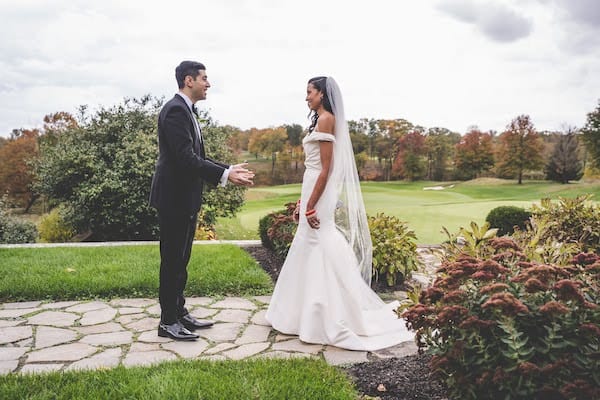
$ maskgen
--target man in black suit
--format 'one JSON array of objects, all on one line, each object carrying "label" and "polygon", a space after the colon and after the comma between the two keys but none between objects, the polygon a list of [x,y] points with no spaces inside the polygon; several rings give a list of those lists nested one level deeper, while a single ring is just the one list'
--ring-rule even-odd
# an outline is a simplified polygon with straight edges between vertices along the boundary
[{"label": "man in black suit", "polygon": [[195,102],[206,99],[206,93],[209,86],[205,65],[192,61],[182,61],[175,71],[179,92],[163,106],[158,118],[158,132],[159,154],[151,186],[150,205],[158,210],[160,234],[160,253],[161,257],[159,299],[161,307],[161,319],[158,330],[158,336],[170,337],[176,340],[193,340],[199,337],[191,331],[213,325],[212,321],[200,321],[191,316],[184,306],[185,300],[183,293],[187,279],[187,265],[189,261],[199,211],[201,207],[204,182],[225,185],[229,182],[239,185],[252,185],[254,173],[246,169],[247,164],[228,165],[206,158],[200,127],[195,116],[196,112]]}]

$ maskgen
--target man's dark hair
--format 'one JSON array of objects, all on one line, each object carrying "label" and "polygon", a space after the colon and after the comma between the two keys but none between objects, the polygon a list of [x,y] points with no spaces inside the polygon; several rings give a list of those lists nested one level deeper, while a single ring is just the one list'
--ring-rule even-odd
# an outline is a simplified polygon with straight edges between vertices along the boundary
[{"label": "man's dark hair", "polygon": [[206,70],[205,66],[201,63],[193,61],[183,61],[175,68],[175,74],[179,89],[181,89],[184,87],[184,83],[185,77],[189,75],[195,80],[199,74],[199,70]]}]

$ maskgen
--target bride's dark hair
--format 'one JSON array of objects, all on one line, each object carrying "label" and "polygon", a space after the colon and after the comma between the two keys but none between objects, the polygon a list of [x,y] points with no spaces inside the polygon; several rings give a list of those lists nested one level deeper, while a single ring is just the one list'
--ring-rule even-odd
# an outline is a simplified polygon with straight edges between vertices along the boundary
[{"label": "bride's dark hair", "polygon": [[[309,79],[308,84],[312,84],[319,92],[323,94],[322,103],[325,110],[333,114],[331,104],[327,94],[326,85],[327,77],[323,76],[320,76]],[[318,119],[318,115],[316,111],[311,110],[309,114],[309,118],[311,118],[311,124],[308,129],[310,134],[314,130],[317,124]]]}]

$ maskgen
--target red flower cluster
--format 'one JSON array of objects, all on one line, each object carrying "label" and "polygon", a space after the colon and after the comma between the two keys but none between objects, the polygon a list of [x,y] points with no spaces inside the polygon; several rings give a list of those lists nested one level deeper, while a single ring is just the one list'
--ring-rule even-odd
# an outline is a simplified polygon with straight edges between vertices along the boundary
[{"label": "red flower cluster", "polygon": [[580,326],[580,330],[585,334],[589,334],[591,337],[595,337],[596,338],[600,337],[600,327],[592,323],[586,323],[588,324],[583,324]]},{"label": "red flower cluster", "polygon": [[593,264],[600,261],[600,256],[594,253],[580,253],[573,258],[571,262],[576,265],[582,265],[584,266]]},{"label": "red flower cluster", "polygon": [[528,313],[529,310],[525,304],[524,304],[513,295],[509,293],[504,292],[493,294],[491,298],[485,302],[481,307],[485,309],[492,307],[496,308],[500,308],[504,313],[510,315],[514,315],[522,313]]},{"label": "red flower cluster", "polygon": [[558,298],[566,301],[570,300],[574,300],[583,304],[584,300],[583,296],[578,289],[581,283],[568,279],[564,279],[557,282],[554,286],[554,288],[557,292]]},{"label": "red flower cluster", "polygon": [[458,326],[462,329],[488,329],[496,325],[496,321],[486,320],[482,320],[474,316],[470,316]]},{"label": "red flower cluster", "polygon": [[489,242],[489,243],[493,249],[497,250],[506,249],[511,249],[517,251],[521,251],[521,249],[519,245],[511,238],[505,237],[495,237],[497,238],[492,238]]},{"label": "red flower cluster", "polygon": [[540,291],[546,291],[548,288],[548,286],[541,282],[539,279],[535,278],[529,278],[525,283],[524,285],[527,292],[532,293]]},{"label": "red flower cluster", "polygon": [[495,292],[504,291],[510,288],[509,287],[508,285],[503,283],[494,283],[482,287],[480,290],[480,294],[485,294]]},{"label": "red flower cluster", "polygon": [[462,306],[453,305],[444,307],[440,310],[436,318],[436,323],[443,326],[450,324],[455,324],[457,325],[465,319],[465,317],[469,315],[468,309]]},{"label": "red flower cluster", "polygon": [[545,304],[539,308],[539,311],[545,314],[554,315],[558,315],[567,314],[569,311],[569,309],[561,303],[556,301],[550,301]]}]

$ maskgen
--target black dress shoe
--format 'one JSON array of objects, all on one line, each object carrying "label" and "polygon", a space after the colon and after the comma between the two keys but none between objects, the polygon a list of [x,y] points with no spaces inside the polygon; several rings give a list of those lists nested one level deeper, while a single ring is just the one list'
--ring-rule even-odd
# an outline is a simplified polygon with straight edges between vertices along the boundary
[{"label": "black dress shoe", "polygon": [[209,321],[205,320],[201,321],[195,318],[189,314],[187,314],[179,318],[179,322],[186,328],[191,331],[198,329],[210,327],[214,325],[214,321]]},{"label": "black dress shoe", "polygon": [[192,340],[196,340],[199,336],[191,332],[187,329],[178,321],[174,323],[169,325],[160,322],[158,329],[158,336],[163,337],[169,337],[176,340],[188,341]]}]

